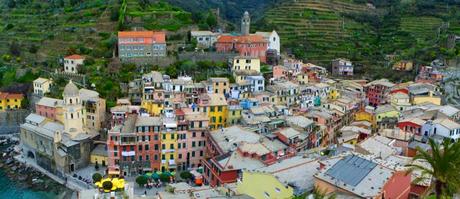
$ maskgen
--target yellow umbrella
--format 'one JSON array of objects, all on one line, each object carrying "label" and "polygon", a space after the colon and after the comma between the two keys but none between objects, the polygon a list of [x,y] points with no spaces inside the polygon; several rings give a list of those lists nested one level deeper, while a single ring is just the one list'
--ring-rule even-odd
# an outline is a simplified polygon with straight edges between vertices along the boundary
[{"label": "yellow umbrella", "polygon": [[118,182],[118,178],[114,178],[112,179],[112,183],[113,187],[112,185],[112,191],[115,191],[118,187],[117,188]]},{"label": "yellow umbrella", "polygon": [[117,188],[122,189],[124,189],[125,184],[125,180],[123,179],[119,179],[118,182]]},{"label": "yellow umbrella", "polygon": [[97,187],[101,187],[102,185],[101,181],[97,181],[99,182],[95,182],[95,184]]}]

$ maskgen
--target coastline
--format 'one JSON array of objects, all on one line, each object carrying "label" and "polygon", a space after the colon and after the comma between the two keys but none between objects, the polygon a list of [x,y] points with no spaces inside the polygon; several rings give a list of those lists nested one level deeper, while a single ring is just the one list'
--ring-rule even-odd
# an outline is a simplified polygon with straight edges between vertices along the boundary
[{"label": "coastline", "polygon": [[16,158],[20,155],[15,149],[19,142],[14,136],[10,135],[1,137],[0,148],[1,153],[0,164],[0,177],[4,178],[0,182],[0,186],[10,189],[3,193],[2,197],[9,197],[10,199],[23,198],[48,198],[65,199],[74,197],[76,191],[71,189],[51,178],[31,165],[20,161]]}]

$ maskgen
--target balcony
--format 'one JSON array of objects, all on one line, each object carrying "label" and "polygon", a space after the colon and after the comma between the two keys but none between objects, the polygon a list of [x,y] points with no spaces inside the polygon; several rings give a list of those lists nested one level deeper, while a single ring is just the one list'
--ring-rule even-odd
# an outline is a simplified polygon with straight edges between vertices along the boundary
[{"label": "balcony", "polygon": [[122,156],[135,156],[135,151],[128,151],[130,152],[126,151],[122,151]]},{"label": "balcony", "polygon": [[175,151],[175,149],[164,149],[160,152],[165,153],[174,153]]}]

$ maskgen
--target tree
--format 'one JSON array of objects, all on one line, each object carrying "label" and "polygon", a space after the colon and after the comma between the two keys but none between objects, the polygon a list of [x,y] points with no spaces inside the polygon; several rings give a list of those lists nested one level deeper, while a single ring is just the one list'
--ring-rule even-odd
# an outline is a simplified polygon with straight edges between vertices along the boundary
[{"label": "tree", "polygon": [[160,181],[165,182],[169,182],[170,178],[170,176],[164,173],[163,172],[160,176]]},{"label": "tree", "polygon": [[14,56],[20,56],[21,53],[19,43],[18,45],[17,41],[12,41],[10,44],[9,49],[10,53]]},{"label": "tree", "polygon": [[207,17],[206,19],[206,23],[210,26],[208,27],[213,27],[217,26],[217,19],[215,15],[211,12],[209,12]]},{"label": "tree", "polygon": [[184,171],[180,173],[180,177],[185,180],[191,179],[192,178],[192,174],[191,173],[187,171]]},{"label": "tree", "polygon": [[146,183],[147,185],[148,180],[146,176],[142,175],[143,176],[138,176],[136,179],[136,183],[141,187],[143,187]]},{"label": "tree", "polygon": [[100,182],[98,181],[102,180],[102,175],[99,173],[94,173],[92,176],[93,182]]},{"label": "tree", "polygon": [[460,142],[453,143],[448,139],[444,140],[442,144],[437,143],[433,139],[429,139],[429,144],[431,148],[431,152],[426,151],[418,147],[417,152],[413,159],[426,162],[429,166],[414,163],[407,165],[411,168],[407,171],[409,173],[415,170],[421,171],[421,175],[414,181],[419,181],[428,179],[432,176],[431,182],[435,192],[437,199],[450,196],[460,189]]},{"label": "tree", "polygon": [[111,190],[113,186],[113,183],[110,181],[104,181],[102,185],[103,189],[106,190]]}]

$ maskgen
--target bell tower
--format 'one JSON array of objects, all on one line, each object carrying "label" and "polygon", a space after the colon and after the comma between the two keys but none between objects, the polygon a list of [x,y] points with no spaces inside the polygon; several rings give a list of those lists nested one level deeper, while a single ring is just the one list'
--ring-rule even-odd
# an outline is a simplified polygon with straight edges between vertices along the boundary
[{"label": "bell tower", "polygon": [[243,17],[241,21],[241,34],[244,35],[249,35],[250,29],[250,17],[248,11],[245,11]]},{"label": "bell tower", "polygon": [[73,138],[79,134],[83,132],[83,122],[82,103],[79,96],[79,90],[77,86],[70,80],[68,84],[65,86],[63,94],[64,106],[63,104],[64,120],[64,128],[65,132],[69,134]]}]

